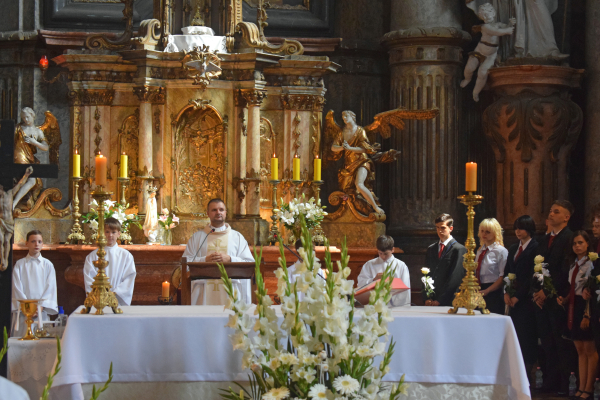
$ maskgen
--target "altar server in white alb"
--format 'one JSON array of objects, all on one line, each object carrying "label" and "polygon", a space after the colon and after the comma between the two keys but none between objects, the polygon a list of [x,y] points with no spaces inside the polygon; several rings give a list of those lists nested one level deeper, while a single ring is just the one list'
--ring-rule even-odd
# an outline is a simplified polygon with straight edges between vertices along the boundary
[{"label": "altar server in white alb", "polygon": [[26,237],[26,245],[29,251],[27,256],[21,259],[16,262],[13,270],[12,299],[12,311],[14,312],[12,336],[23,336],[26,330],[25,317],[20,312],[20,304],[17,300],[34,299],[44,299],[40,303],[42,311],[42,321],[49,321],[48,314],[53,315],[58,313],[57,297],[56,276],[53,264],[47,259],[41,256],[41,252],[43,245],[43,240],[42,233],[38,230],[29,231]]},{"label": "altar server in white alb", "polygon": [[393,256],[394,246],[394,240],[389,236],[383,235],[377,238],[376,245],[379,257],[365,263],[358,277],[358,288],[360,288],[373,282],[373,281],[380,280],[387,266],[391,264],[394,271],[393,277],[401,279],[409,289],[403,292],[397,294],[392,297],[389,303],[390,307],[399,307],[411,304],[410,281],[409,271],[406,264]]},{"label": "altar server in white alb", "polygon": [[[188,242],[183,256],[187,258],[188,262],[212,262],[216,263],[237,262],[255,262],[254,258],[244,237],[238,232],[234,230],[225,222],[227,214],[226,207],[223,201],[219,198],[210,200],[207,206],[207,212],[210,222],[204,229],[194,233]],[[226,305],[228,298],[220,279],[216,280],[193,280],[191,291],[191,301],[193,305]],[[232,279],[233,283],[247,303],[251,303],[251,280]]]},{"label": "altar server in white alb", "polygon": [[[107,218],[104,222],[104,227],[107,244],[105,248],[106,253],[105,260],[109,261],[105,272],[108,277],[112,287],[111,289],[116,295],[120,306],[127,306],[131,305],[136,274],[136,270],[133,256],[130,252],[118,246],[117,241],[121,231],[121,224],[116,218]],[[98,260],[97,252],[97,248],[86,257],[84,268],[84,280],[86,293],[90,293],[92,289],[92,284],[98,271],[92,262]]]}]

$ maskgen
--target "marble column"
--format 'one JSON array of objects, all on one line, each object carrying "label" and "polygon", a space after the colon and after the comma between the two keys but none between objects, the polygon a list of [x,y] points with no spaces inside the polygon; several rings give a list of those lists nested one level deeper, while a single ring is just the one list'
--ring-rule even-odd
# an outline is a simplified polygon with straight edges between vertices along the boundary
[{"label": "marble column", "polygon": [[488,85],[496,96],[496,100],[484,112],[482,121],[485,134],[495,153],[496,165],[497,204],[496,217],[505,230],[511,229],[516,218],[525,214],[530,215],[536,223],[539,231],[545,229],[545,221],[553,199],[569,199],[568,167],[571,148],[576,142],[582,127],[583,114],[579,106],[570,100],[569,90],[579,86],[584,71],[567,67],[531,65],[498,67],[490,70]]},{"label": "marble column", "polygon": [[164,103],[164,93],[161,87],[153,87],[145,85],[132,88],[133,92],[138,98],[140,102],[139,134],[138,139],[138,168],[137,175],[139,187],[138,200],[138,214],[145,216],[148,194],[147,190],[149,182],[153,179],[153,124],[152,103]]},{"label": "marble column", "polygon": [[388,189],[387,224],[387,233],[394,236],[403,249],[410,249],[413,245],[420,248],[435,236],[434,218],[443,211],[452,214],[460,225],[458,215],[465,213],[456,197],[463,193],[466,146],[460,142],[459,117],[461,112],[460,79],[462,72],[462,46],[471,37],[461,29],[459,2],[448,0],[392,0],[391,5],[391,31],[384,36],[382,43],[388,48],[391,79],[390,108],[423,109],[437,107],[441,114],[433,120],[421,121],[405,120],[405,130],[393,132],[388,147],[403,151],[397,162],[390,165],[388,177],[378,177]]},{"label": "marble column", "polygon": [[587,0],[585,13],[586,17],[585,26],[586,31],[585,42],[587,103],[586,102],[585,163],[585,197],[586,217],[584,223],[587,228],[591,228],[591,216],[592,208],[600,202],[600,174],[596,173],[600,170],[600,134],[600,109],[597,105],[600,101],[600,2],[592,0]]},{"label": "marble column", "polygon": [[251,90],[243,90],[242,93],[246,102],[248,111],[247,137],[246,170],[246,179],[248,183],[247,190],[246,217],[251,218],[260,218],[260,121],[260,107],[264,98],[266,97],[266,91],[253,89]]},{"label": "marble column", "polygon": [[247,174],[246,165],[247,143],[247,129],[248,111],[246,107],[246,102],[241,91],[237,91],[235,97],[236,110],[235,131],[236,157],[234,161],[235,175],[240,180],[235,183],[235,192],[236,198],[234,202],[234,216],[238,218],[243,218],[246,214],[246,188],[244,180]]}]

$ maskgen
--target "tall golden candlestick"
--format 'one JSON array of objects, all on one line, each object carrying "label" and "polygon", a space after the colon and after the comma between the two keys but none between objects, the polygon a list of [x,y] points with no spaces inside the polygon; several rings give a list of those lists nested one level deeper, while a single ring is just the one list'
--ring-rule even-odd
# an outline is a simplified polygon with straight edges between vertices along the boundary
[{"label": "tall golden candlestick", "polygon": [[279,235],[280,235],[278,227],[277,206],[277,186],[280,182],[280,180],[270,180],[269,182],[272,187],[272,213],[271,218],[272,222],[269,235],[268,242],[273,245],[277,243]]},{"label": "tall golden candlestick", "polygon": [[130,179],[130,178],[123,177],[119,177],[117,178],[120,184],[119,203],[124,207],[128,206],[127,205],[125,195],[126,188],[129,183]]},{"label": "tall golden candlestick", "polygon": [[71,179],[73,183],[73,219],[74,223],[70,233],[68,239],[71,244],[81,244],[85,239],[82,229],[79,223],[79,218],[82,216],[79,212],[79,200],[78,195],[79,183],[83,179],[80,177],[72,177]]},{"label": "tall golden candlestick", "polygon": [[302,185],[303,181],[304,180],[296,180],[294,179],[290,181],[293,183],[294,187],[295,198],[298,199],[300,198],[300,186]]},{"label": "tall golden candlestick", "polygon": [[465,245],[468,250],[464,257],[463,266],[467,272],[461,284],[460,289],[452,303],[453,308],[447,311],[450,313],[457,313],[458,309],[462,307],[467,309],[467,315],[475,315],[474,310],[478,307],[483,315],[491,313],[486,308],[486,303],[480,291],[479,283],[475,275],[477,264],[475,260],[475,254],[474,250],[476,246],[474,236],[474,217],[475,215],[474,206],[481,203],[483,196],[472,194],[474,193],[469,191],[467,195],[463,195],[458,197],[468,208],[467,214],[468,220],[468,235]]},{"label": "tall golden candlestick", "polygon": [[[326,237],[322,228],[320,222],[315,227],[313,231],[313,243],[316,245],[324,245]],[[315,200],[317,201],[317,204],[321,205],[320,198],[320,186],[325,182],[321,180],[313,180],[311,183],[314,187]],[[320,171],[319,174],[320,176]]]},{"label": "tall golden candlestick", "polygon": [[97,186],[95,191],[91,194],[98,204],[98,243],[99,247],[97,252],[98,260],[92,262],[98,271],[92,284],[92,291],[88,294],[84,303],[85,308],[80,312],[83,314],[89,314],[92,306],[96,308],[95,315],[104,315],[103,308],[107,306],[111,307],[113,312],[117,314],[122,314],[122,310],[118,306],[118,301],[114,292],[110,291],[111,287],[110,281],[104,270],[108,266],[108,262],[104,259],[106,252],[104,249],[107,243],[104,231],[104,213],[105,209],[104,202],[112,197],[113,192],[105,192],[103,186]]}]

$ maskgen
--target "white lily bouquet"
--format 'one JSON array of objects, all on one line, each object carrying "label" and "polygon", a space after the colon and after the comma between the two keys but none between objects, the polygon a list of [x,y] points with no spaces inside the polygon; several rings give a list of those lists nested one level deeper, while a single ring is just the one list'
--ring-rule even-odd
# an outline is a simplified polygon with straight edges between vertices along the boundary
[{"label": "white lily bouquet", "polygon": [[300,220],[303,218],[308,229],[313,229],[322,221],[327,214],[324,210],[325,206],[321,206],[321,201],[311,197],[307,202],[304,193],[301,199],[297,198],[292,199],[289,203],[284,203],[283,199],[280,199],[280,206],[276,213],[278,219],[282,222],[286,229],[293,232],[293,238],[290,238],[290,242],[294,242],[301,237],[301,227]]},{"label": "white lily bouquet", "polygon": [[[129,233],[129,228],[132,224],[141,229],[142,228],[137,214],[126,214],[126,211],[130,204],[124,206],[115,201],[105,200],[104,205],[105,209],[104,218],[116,218],[121,224],[122,228],[118,239],[123,243],[131,242],[132,239]],[[97,239],[98,219],[99,218],[97,209],[98,205],[97,201],[95,199],[89,204],[90,208],[90,211],[82,216],[82,223],[89,224],[92,234],[90,238],[90,244]]]},{"label": "white lily bouquet", "polygon": [[[328,272],[326,280],[317,275],[321,265],[314,257],[311,237],[304,219],[300,216],[303,247],[299,251],[303,261],[295,271],[300,276],[293,285],[290,281],[281,238],[279,265],[276,274],[278,281],[277,293],[282,300],[281,311],[284,317],[281,324],[266,289],[260,270],[262,251],[255,255],[256,262],[257,304],[253,318],[248,312],[251,306],[241,299],[222,265],[220,267],[223,283],[230,300],[226,308],[232,310],[227,326],[236,330],[230,337],[234,350],[243,351],[242,367],[251,369],[250,392],[236,382],[240,390],[239,394],[230,387],[221,394],[224,399],[233,400],[251,399],[255,400],[308,399],[351,400],[394,400],[407,391],[403,376],[398,385],[386,385],[381,380],[388,371],[394,348],[393,340],[386,351],[386,342],[389,335],[387,325],[393,318],[387,304],[391,296],[390,291],[392,272],[389,266],[372,292],[369,303],[361,314],[355,316],[353,282],[346,279],[351,273],[345,240],[342,246],[341,261],[337,261],[337,272],[333,272],[330,252],[326,251],[325,262]],[[374,358],[382,356],[379,366],[374,364]],[[300,291],[305,294],[302,302],[297,298]]]},{"label": "white lily bouquet", "polygon": [[423,275],[424,276],[420,279],[424,285],[425,294],[427,299],[431,300],[433,299],[435,295],[434,286],[434,282],[433,277],[429,276],[430,270],[429,268],[424,267],[420,269]]},{"label": "white lily bouquet", "polygon": [[534,273],[532,283],[532,292],[534,293],[540,290],[544,290],[548,298],[554,297],[557,293],[555,289],[549,272],[546,266],[549,264],[543,262],[545,257],[539,255],[534,258]]}]

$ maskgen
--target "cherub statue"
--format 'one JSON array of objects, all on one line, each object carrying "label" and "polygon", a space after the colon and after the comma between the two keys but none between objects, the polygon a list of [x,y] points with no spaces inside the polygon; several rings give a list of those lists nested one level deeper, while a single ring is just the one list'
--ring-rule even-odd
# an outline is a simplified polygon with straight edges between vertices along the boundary
[{"label": "cherub statue", "polygon": [[487,81],[489,69],[494,66],[497,56],[499,41],[499,36],[509,35],[513,34],[516,21],[513,17],[510,21],[510,26],[500,22],[496,22],[496,9],[489,3],[485,3],[479,7],[477,16],[486,23],[480,25],[482,37],[474,51],[469,54],[469,58],[465,67],[464,72],[465,77],[459,85],[463,88],[469,84],[472,78],[474,71],[479,67],[477,78],[473,92],[473,97],[475,101],[479,102],[479,94],[484,87]]},{"label": "cherub statue", "polygon": [[[325,134],[329,144],[326,148],[329,152],[326,159],[336,161],[344,155],[344,166],[338,173],[338,180],[339,188],[343,193],[335,192],[331,195],[335,197],[346,196],[350,199],[350,208],[356,216],[362,219],[370,216],[374,220],[383,220],[385,215],[372,189],[375,178],[374,162],[383,163],[389,163],[395,161],[400,151],[394,150],[380,152],[380,144],[376,143],[371,144],[367,136],[367,132],[380,133],[383,138],[389,138],[391,134],[391,125],[398,129],[404,129],[403,119],[430,119],[438,115],[438,109],[411,111],[400,108],[375,115],[373,123],[364,128],[357,125],[355,112],[349,111],[341,112],[345,125],[342,129],[335,121],[333,111],[329,111],[326,117]],[[341,216],[334,213],[331,220]],[[330,203],[335,205],[330,196]]]},{"label": "cherub statue", "polygon": [[[60,131],[58,122],[54,116],[48,110],[45,114],[45,121],[41,126],[37,127],[34,125],[35,113],[32,108],[26,107],[21,110],[21,123],[17,125],[15,132],[14,151],[14,162],[21,164],[39,164],[40,162],[35,156],[38,149],[42,151],[50,151],[49,159],[50,163],[58,164],[59,152],[59,147],[61,143]],[[25,209],[31,209],[42,187],[42,181],[38,178],[30,178],[20,189],[14,196],[12,208],[15,209],[20,200],[32,190],[33,195],[28,198]]]},{"label": "cherub statue", "polygon": [[158,221],[158,216],[156,198],[156,192],[157,188],[153,186],[149,186],[148,191],[148,197],[146,207],[146,216],[145,221],[143,227],[144,234],[148,239],[150,243],[157,243],[157,238],[159,226]]},{"label": "cherub statue", "polygon": [[14,193],[19,193],[23,186],[28,182],[33,171],[33,167],[28,167],[24,175],[21,179],[12,189],[5,191],[2,185],[0,185],[0,271],[4,271],[8,266],[9,258],[11,247],[11,241],[14,231],[13,205]]}]

